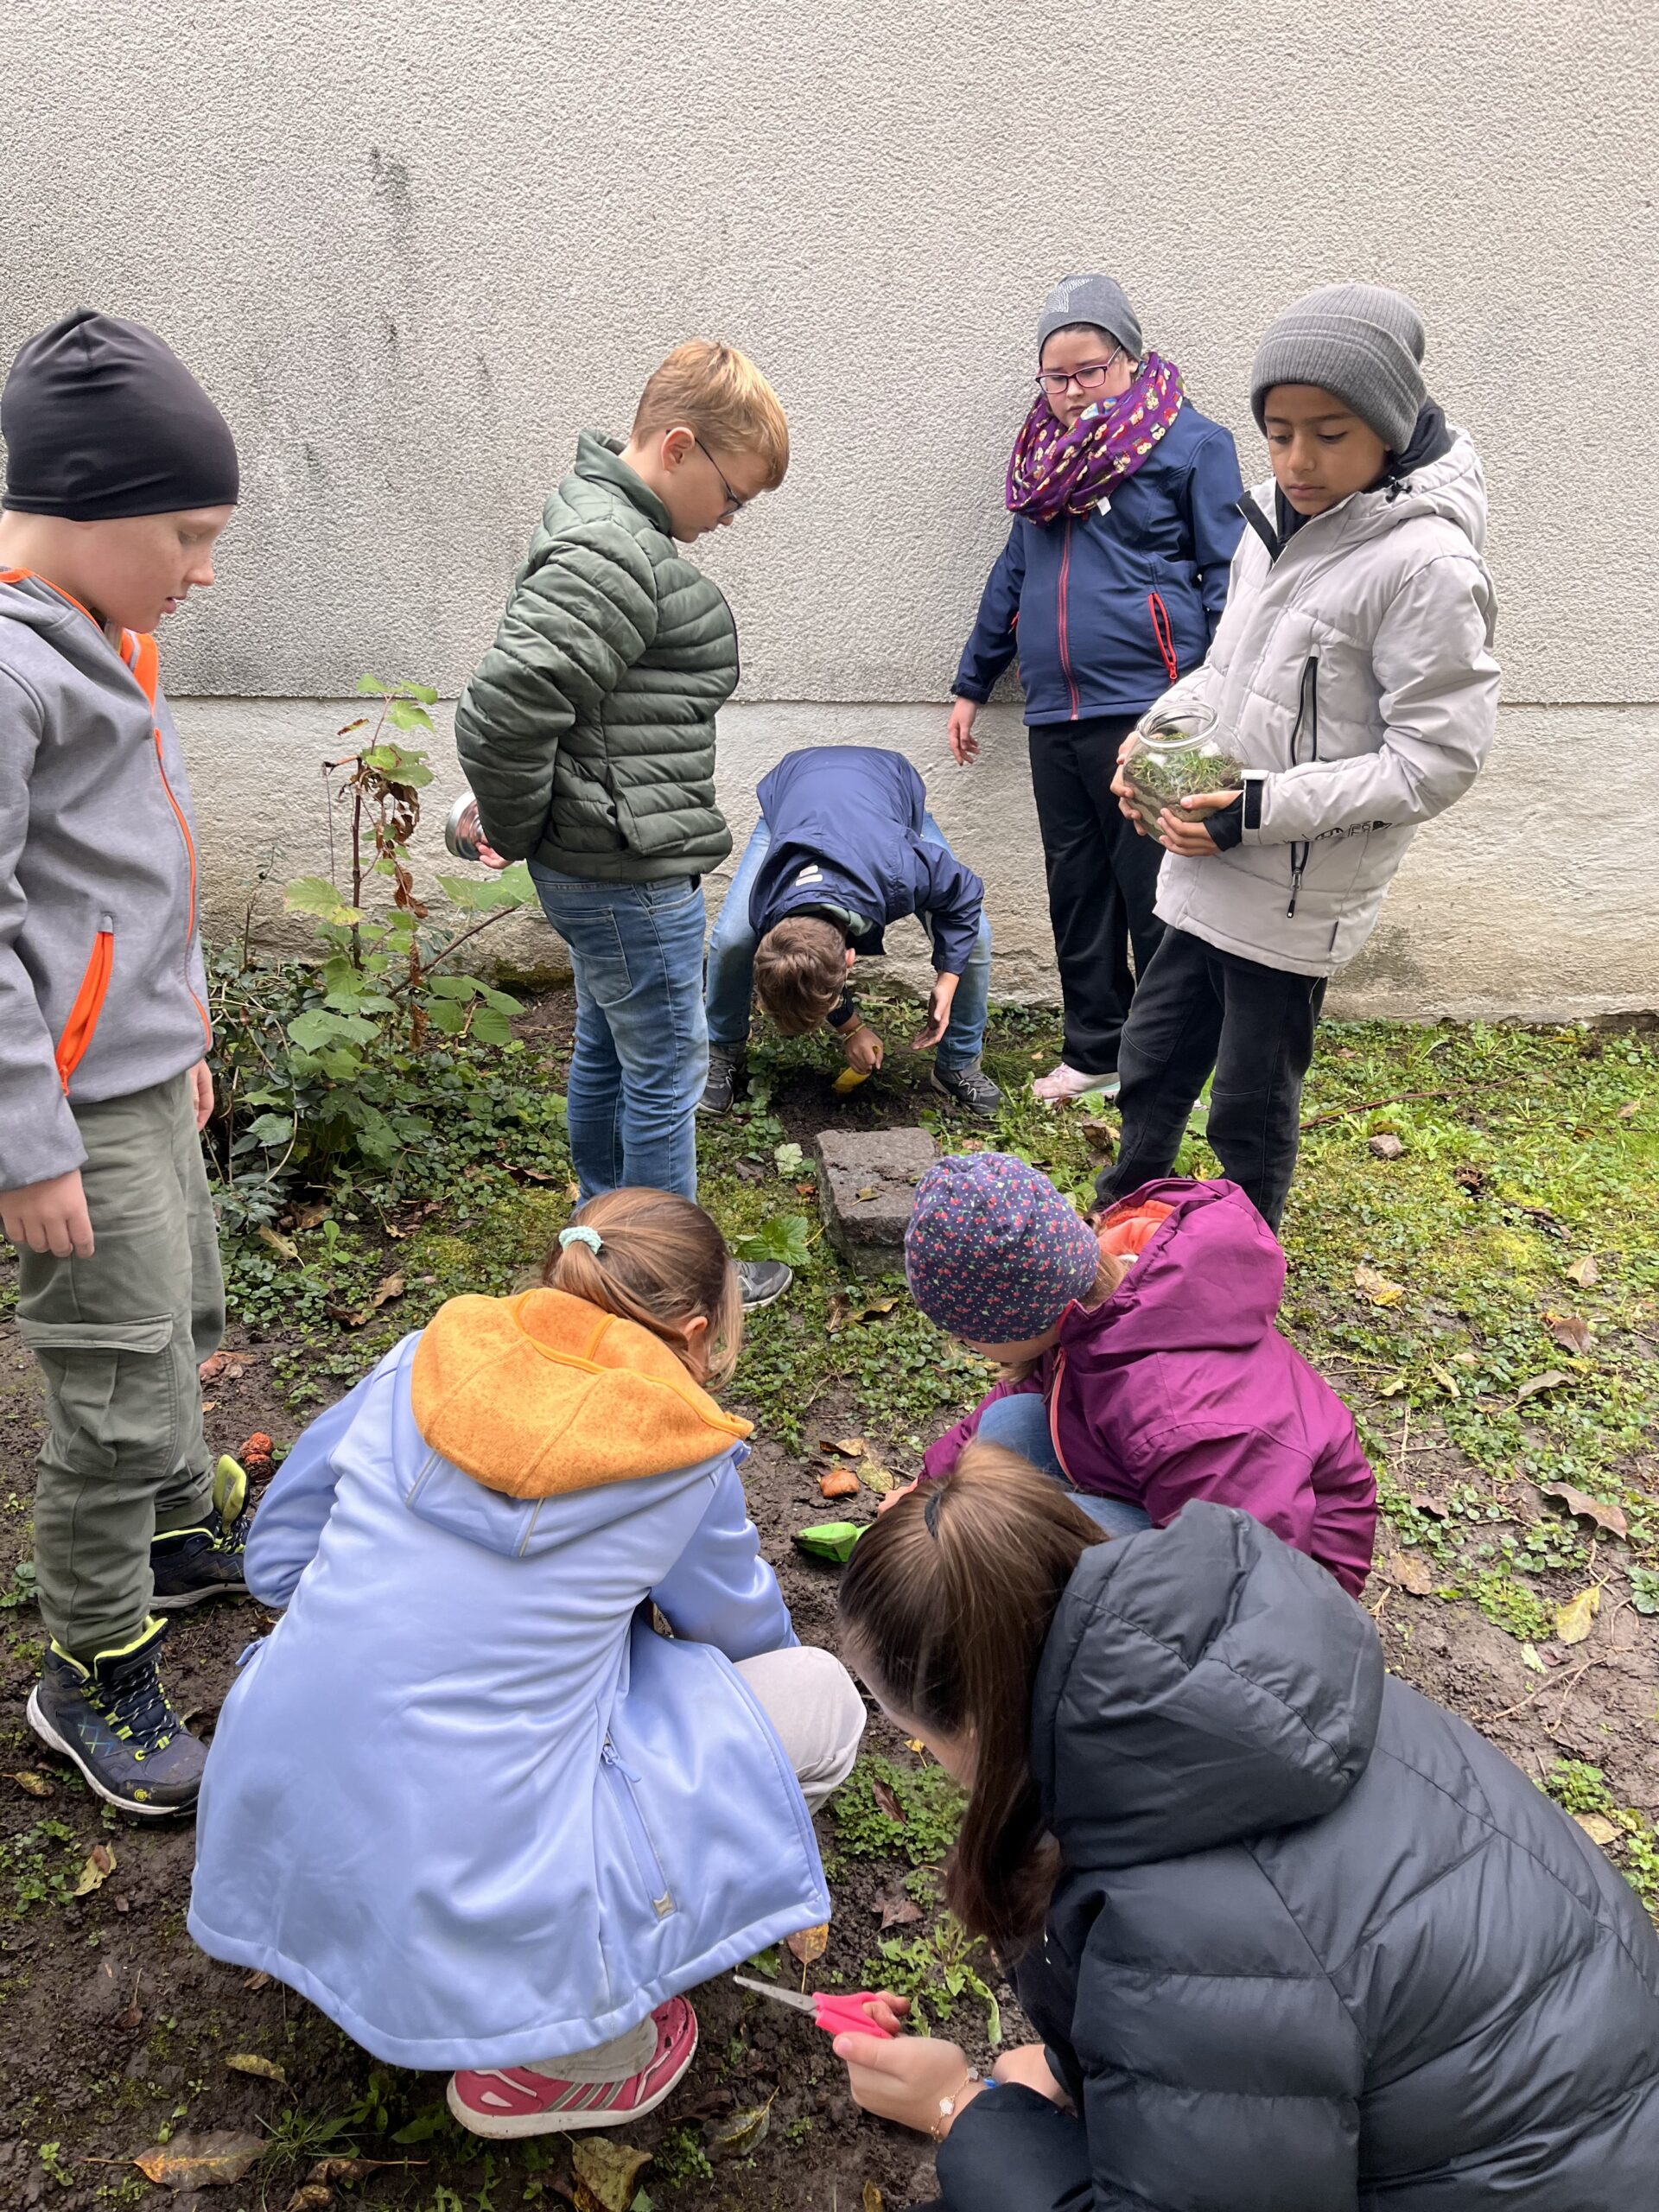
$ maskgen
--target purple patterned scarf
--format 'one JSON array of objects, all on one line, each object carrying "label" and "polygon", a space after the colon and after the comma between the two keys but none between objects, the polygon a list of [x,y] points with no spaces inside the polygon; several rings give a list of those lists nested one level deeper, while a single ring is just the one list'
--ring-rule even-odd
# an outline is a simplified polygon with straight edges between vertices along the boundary
[{"label": "purple patterned scarf", "polygon": [[1135,474],[1175,421],[1185,401],[1179,370],[1148,351],[1138,378],[1123,395],[1096,404],[1069,430],[1052,411],[1046,397],[1040,391],[1015,442],[1007,473],[1006,503],[1009,512],[1046,524],[1065,513],[1083,514],[1096,505],[1116,483]]}]

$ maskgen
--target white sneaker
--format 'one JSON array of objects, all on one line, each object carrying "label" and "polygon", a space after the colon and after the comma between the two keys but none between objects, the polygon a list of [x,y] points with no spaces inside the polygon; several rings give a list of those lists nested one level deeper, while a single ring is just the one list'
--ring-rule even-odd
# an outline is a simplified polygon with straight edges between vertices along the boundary
[{"label": "white sneaker", "polygon": [[1116,1096],[1120,1083],[1116,1071],[1096,1074],[1084,1073],[1062,1061],[1046,1076],[1033,1079],[1032,1089],[1033,1096],[1046,1105],[1065,1103],[1090,1093],[1098,1092],[1108,1097]]}]

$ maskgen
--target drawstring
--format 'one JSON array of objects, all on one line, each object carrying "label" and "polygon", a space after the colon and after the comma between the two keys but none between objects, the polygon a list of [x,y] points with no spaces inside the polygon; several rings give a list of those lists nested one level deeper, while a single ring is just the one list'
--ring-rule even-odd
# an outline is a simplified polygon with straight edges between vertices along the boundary
[{"label": "drawstring", "polygon": [[1147,601],[1154,636],[1171,683],[1175,683],[1179,678],[1179,664],[1173,641],[1173,632],[1166,607],[1159,594],[1154,591],[1148,594]]}]

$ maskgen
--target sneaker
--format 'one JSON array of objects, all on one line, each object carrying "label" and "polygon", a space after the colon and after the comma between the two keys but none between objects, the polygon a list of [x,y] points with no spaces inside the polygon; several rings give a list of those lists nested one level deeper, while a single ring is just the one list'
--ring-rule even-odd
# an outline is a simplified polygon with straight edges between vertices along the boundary
[{"label": "sneaker", "polygon": [[649,2016],[656,2031],[655,2053],[640,2070],[617,2081],[571,2080],[562,2075],[559,2069],[571,2061],[550,2060],[522,2067],[456,2071],[450,2078],[446,2096],[449,2112],[463,2126],[478,2136],[499,2139],[631,2124],[653,2110],[667,2098],[691,2065],[698,2041],[695,2012],[685,1999],[675,1996]]},{"label": "sneaker", "polygon": [[1099,1092],[1109,1098],[1116,1096],[1120,1082],[1116,1071],[1095,1074],[1083,1072],[1061,1061],[1046,1075],[1033,1080],[1032,1090],[1035,1098],[1046,1104],[1062,1103],[1090,1093]]},{"label": "sneaker", "polygon": [[696,1110],[709,1116],[723,1116],[732,1109],[742,1065],[742,1052],[711,1044],[709,1050],[709,1064],[705,1086]]},{"label": "sneaker", "polygon": [[201,1524],[159,1535],[152,1542],[150,1558],[154,1584],[153,1606],[157,1611],[184,1611],[219,1594],[245,1595],[245,1544],[251,1516],[247,1509],[248,1477],[237,1461],[226,1455],[218,1461],[210,1509]]},{"label": "sneaker", "polygon": [[741,1285],[742,1306],[746,1314],[768,1306],[782,1297],[792,1283],[793,1272],[786,1263],[764,1260],[738,1260],[735,1264]]},{"label": "sneaker", "polygon": [[931,1075],[932,1088],[975,1116],[989,1119],[1000,1113],[1003,1102],[1000,1089],[983,1070],[978,1059],[960,1068],[943,1068],[935,1064]]},{"label": "sneaker", "polygon": [[129,1646],[96,1655],[88,1668],[51,1643],[40,1681],[29,1694],[27,1723],[42,1742],[73,1764],[94,1793],[106,1802],[139,1818],[165,1818],[194,1809],[207,1756],[207,1747],[184,1728],[160,1681],[156,1654],[168,1624],[154,1617]]}]

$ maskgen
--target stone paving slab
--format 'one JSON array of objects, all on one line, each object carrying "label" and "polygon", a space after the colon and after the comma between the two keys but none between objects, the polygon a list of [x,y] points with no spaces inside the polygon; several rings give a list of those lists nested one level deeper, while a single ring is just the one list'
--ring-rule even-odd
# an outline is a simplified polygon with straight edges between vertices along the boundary
[{"label": "stone paving slab", "polygon": [[868,1276],[903,1268],[903,1236],[913,1206],[915,1187],[936,1157],[935,1141],[925,1128],[903,1127],[867,1131],[824,1130],[815,1140],[823,1171],[819,1180],[821,1207],[828,1236],[856,1273]]}]

